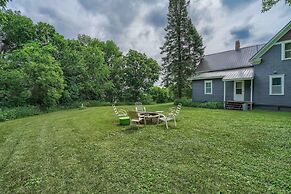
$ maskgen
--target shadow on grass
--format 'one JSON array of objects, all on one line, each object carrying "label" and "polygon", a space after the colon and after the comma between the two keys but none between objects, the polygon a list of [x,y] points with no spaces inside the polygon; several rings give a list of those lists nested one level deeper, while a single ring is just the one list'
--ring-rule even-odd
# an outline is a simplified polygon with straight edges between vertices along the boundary
[{"label": "shadow on grass", "polygon": [[131,134],[135,133],[144,128],[143,126],[129,126],[129,127],[121,131],[126,134]]}]

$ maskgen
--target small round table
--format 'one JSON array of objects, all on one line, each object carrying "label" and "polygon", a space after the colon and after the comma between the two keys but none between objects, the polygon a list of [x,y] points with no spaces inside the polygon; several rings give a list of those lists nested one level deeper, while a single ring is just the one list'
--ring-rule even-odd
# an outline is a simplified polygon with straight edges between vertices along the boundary
[{"label": "small round table", "polygon": [[140,113],[140,116],[144,118],[145,120],[145,124],[149,124],[147,123],[154,124],[158,124],[159,122],[160,114],[156,112],[142,112],[144,113]]}]

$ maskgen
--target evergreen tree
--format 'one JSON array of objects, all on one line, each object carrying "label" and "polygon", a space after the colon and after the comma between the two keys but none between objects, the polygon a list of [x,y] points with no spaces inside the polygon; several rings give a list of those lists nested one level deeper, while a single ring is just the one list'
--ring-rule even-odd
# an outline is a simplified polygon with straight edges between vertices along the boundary
[{"label": "evergreen tree", "polygon": [[162,68],[163,78],[163,82],[167,87],[171,87],[174,91],[175,96],[179,98],[186,94],[189,87],[190,86],[187,80],[190,76],[194,74],[197,66],[203,57],[204,49],[203,45],[202,38],[198,33],[196,29],[193,25],[191,20],[188,15],[188,11],[187,8],[189,4],[189,1],[183,0],[170,0],[169,5],[168,21],[168,25],[165,29],[166,33],[165,42],[161,50],[161,54],[165,55],[162,59],[163,61]]}]

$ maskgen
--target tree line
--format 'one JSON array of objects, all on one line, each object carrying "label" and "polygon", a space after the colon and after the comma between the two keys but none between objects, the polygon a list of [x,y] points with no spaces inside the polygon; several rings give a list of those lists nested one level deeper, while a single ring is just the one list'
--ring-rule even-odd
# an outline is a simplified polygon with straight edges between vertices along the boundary
[{"label": "tree line", "polygon": [[[114,41],[104,41],[85,35],[80,35],[75,39],[67,39],[56,31],[52,25],[42,22],[34,24],[30,18],[24,16],[19,12],[5,9],[8,0],[0,0],[0,106],[12,107],[16,106],[33,105],[48,107],[60,104],[68,104],[79,101],[93,100],[111,102],[124,102],[147,101],[165,102],[172,98],[191,97],[191,84],[186,80],[195,73],[197,66],[203,58],[204,48],[202,39],[188,15],[189,0],[169,0],[168,24],[165,29],[166,33],[164,44],[161,48],[162,60],[162,68],[160,69],[159,64],[153,59],[135,50],[130,50],[124,55]],[[262,11],[268,10],[279,1],[263,0]],[[158,78],[161,70],[163,83],[166,88],[153,87]],[[286,0],[286,4],[290,5],[290,0]]]},{"label": "tree line", "polygon": [[135,50],[130,50],[124,55],[118,47],[113,41],[101,41],[86,35],[79,35],[77,39],[72,40],[66,39],[56,31],[52,25],[41,22],[34,24],[31,19],[21,15],[20,12],[8,10],[2,10],[0,17],[4,22],[1,23],[0,40],[0,106],[9,106],[37,105],[48,107],[60,104],[68,104],[75,101],[90,100],[113,102],[117,101],[126,102],[131,102],[147,100],[152,97],[150,93],[154,93],[151,88],[158,79],[160,67],[155,60]]}]

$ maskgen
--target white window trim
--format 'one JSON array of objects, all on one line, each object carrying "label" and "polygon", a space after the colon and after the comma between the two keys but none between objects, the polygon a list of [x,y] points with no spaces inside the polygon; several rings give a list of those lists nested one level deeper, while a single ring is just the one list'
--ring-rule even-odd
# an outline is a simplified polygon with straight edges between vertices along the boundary
[{"label": "white window trim", "polygon": [[[210,95],[213,94],[213,84],[212,80],[205,80],[204,83],[204,94]],[[209,93],[207,93],[206,87],[207,83],[210,83],[211,85],[211,92]]]},{"label": "white window trim", "polygon": [[[284,95],[284,90],[285,80],[284,82],[285,75],[283,74],[279,75],[270,75],[269,78],[269,95],[274,96],[279,96]],[[281,78],[281,82],[282,86],[281,85],[282,89],[282,92],[279,94],[273,94],[272,91],[272,79],[275,78]]]},{"label": "white window trim", "polygon": [[289,41],[285,41],[281,42],[281,59],[284,60],[291,60],[291,58],[286,58],[285,55],[286,54],[285,51],[286,53],[285,48],[285,44],[290,43],[291,43],[291,40],[287,40]]}]

